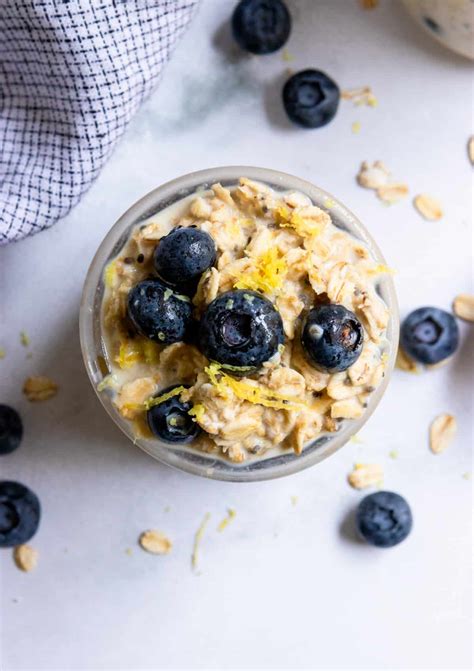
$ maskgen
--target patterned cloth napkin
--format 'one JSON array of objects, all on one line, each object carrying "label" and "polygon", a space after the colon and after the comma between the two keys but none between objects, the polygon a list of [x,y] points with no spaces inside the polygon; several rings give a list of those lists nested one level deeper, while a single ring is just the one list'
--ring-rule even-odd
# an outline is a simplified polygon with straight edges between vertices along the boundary
[{"label": "patterned cloth napkin", "polygon": [[96,177],[136,110],[155,85],[172,49],[193,15],[199,0],[9,0],[0,0],[0,245],[34,234],[51,225],[74,206]]}]

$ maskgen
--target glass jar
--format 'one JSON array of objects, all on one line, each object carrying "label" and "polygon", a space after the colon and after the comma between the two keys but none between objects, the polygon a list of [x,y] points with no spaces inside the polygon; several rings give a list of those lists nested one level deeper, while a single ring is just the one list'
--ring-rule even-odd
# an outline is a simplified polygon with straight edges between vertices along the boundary
[{"label": "glass jar", "polygon": [[296,190],[308,195],[314,204],[323,208],[331,200],[330,214],[334,224],[364,242],[371,252],[376,263],[385,264],[382,253],[360,221],[341,203],[331,195],[310,183],[294,176],[268,169],[242,166],[232,166],[209,169],[185,175],[158,187],[146,195],[129,208],[113,226],[100,245],[88,270],[83,291],[80,313],[80,335],[82,352],[88,375],[102,405],[113,420],[132,442],[157,460],[187,472],[219,480],[246,482],[271,479],[298,472],[323,460],[347,443],[351,436],[358,432],[374,411],[386,389],[394,366],[398,346],[399,324],[397,300],[392,277],[388,274],[381,276],[377,289],[389,309],[390,317],[387,332],[389,345],[385,377],[370,397],[363,416],[355,420],[344,420],[337,432],[322,434],[306,445],[301,456],[291,451],[275,454],[270,451],[267,455],[238,464],[213,454],[202,453],[189,447],[164,443],[155,438],[140,438],[135,435],[132,424],[121,416],[107,391],[98,392],[97,388],[103,377],[104,344],[101,331],[101,307],[104,290],[103,275],[104,268],[120,251],[135,226],[167,207],[198,190],[209,188],[216,181],[225,186],[235,186],[241,176],[265,183],[276,190]]}]

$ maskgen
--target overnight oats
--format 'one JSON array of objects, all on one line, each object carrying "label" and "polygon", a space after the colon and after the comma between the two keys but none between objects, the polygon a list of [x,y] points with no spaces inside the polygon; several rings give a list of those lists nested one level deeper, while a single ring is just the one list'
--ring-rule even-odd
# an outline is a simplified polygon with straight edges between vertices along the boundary
[{"label": "overnight oats", "polygon": [[201,455],[243,467],[280,455],[303,459],[307,450],[318,438],[335,436],[351,423],[360,424],[392,364],[393,343],[389,336],[391,311],[378,289],[390,271],[365,241],[331,221],[337,207],[328,197],[317,206],[309,196],[299,190],[274,188],[243,175],[229,186],[214,183],[177,200],[151,216],[142,216],[118,242],[119,252],[103,267],[100,300],[101,380],[97,387],[135,440]]}]

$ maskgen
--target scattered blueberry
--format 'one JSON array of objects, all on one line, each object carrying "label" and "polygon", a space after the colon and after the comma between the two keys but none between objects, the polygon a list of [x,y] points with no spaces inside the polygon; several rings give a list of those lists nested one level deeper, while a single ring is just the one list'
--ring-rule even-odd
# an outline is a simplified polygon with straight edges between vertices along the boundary
[{"label": "scattered blueberry", "polygon": [[361,353],[364,339],[363,328],[356,315],[341,305],[330,304],[315,307],[308,314],[304,322],[302,332],[302,345],[312,365],[323,372],[340,372],[345,370],[355,363]]},{"label": "scattered blueberry", "polygon": [[30,489],[19,483],[11,481],[0,481],[0,547],[13,547],[27,542],[36,532],[39,524],[41,511],[40,503],[37,497]]},{"label": "scattered blueberry", "polygon": [[380,491],[365,497],[358,506],[356,519],[358,531],[367,542],[378,547],[388,548],[398,544],[408,536],[412,528],[412,515],[410,507],[406,500],[398,494],[385,491]]},{"label": "scattered blueberry", "polygon": [[438,308],[432,307],[423,307],[411,312],[404,320],[401,327],[401,346],[406,353],[415,360],[423,364],[436,364],[451,356],[457,349],[459,342],[459,329],[454,317],[449,313]]},{"label": "scattered blueberry", "polygon": [[[201,431],[200,427],[191,417],[188,413],[192,406],[191,402],[182,402],[178,394],[165,401],[150,408],[147,412],[147,418],[150,429],[154,435],[164,441],[172,443],[188,443],[195,439]],[[158,397],[173,390],[175,385],[159,392]]]},{"label": "scattered blueberry", "polygon": [[281,316],[270,301],[256,292],[244,290],[235,290],[224,293],[210,303],[202,317],[199,334],[199,344],[202,351],[208,358],[221,364],[238,368],[242,367],[254,369],[272,357],[278,350],[279,345],[283,344],[284,338],[283,326]]},{"label": "scattered blueberry", "polygon": [[216,259],[216,248],[213,238],[206,232],[196,228],[175,228],[167,235],[161,239],[154,253],[154,265],[157,272],[164,281],[175,286],[185,287],[196,285],[202,273],[214,264]]},{"label": "scattered blueberry", "polygon": [[234,38],[242,49],[258,55],[268,54],[277,51],[287,42],[291,29],[291,16],[285,4],[280,0],[241,0],[235,8],[232,18],[232,30]]},{"label": "scattered blueberry", "polygon": [[288,79],[284,86],[282,94],[284,107],[289,118],[295,124],[308,128],[319,128],[329,123],[334,117],[338,108],[340,96],[339,88],[335,82],[323,72],[312,69],[308,69],[295,74]]},{"label": "scattered blueberry", "polygon": [[0,455],[5,455],[10,453],[17,449],[21,442],[23,434],[23,428],[22,421],[16,410],[6,405],[0,405]]},{"label": "scattered blueberry", "polygon": [[190,300],[187,296],[177,294],[158,279],[149,279],[141,282],[131,289],[128,296],[128,315],[135,328],[143,335],[159,343],[168,344],[184,340],[192,318],[192,306]]}]

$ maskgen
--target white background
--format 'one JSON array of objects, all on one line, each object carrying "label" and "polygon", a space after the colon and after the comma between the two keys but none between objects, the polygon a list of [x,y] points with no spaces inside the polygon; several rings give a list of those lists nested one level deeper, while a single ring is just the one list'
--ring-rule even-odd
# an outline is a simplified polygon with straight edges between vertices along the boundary
[{"label": "white background", "polygon": [[[471,483],[462,476],[471,469],[472,421],[472,330],[462,324],[462,349],[444,369],[417,376],[397,371],[382,403],[355,443],[309,471],[278,481],[248,485],[213,482],[176,472],[153,461],[127,441],[101,409],[83,370],[77,331],[78,304],[85,273],[97,245],[118,216],[140,196],[166,180],[196,169],[227,164],[251,164],[280,169],[310,180],[342,199],[367,225],[395,269],[402,315],[419,305],[433,304],[448,309],[456,293],[470,291],[470,211],[471,170],[466,154],[472,99],[472,66],[431,41],[407,18],[399,2],[385,0],[372,12],[363,11],[355,0],[292,1],[294,27],[288,47],[294,62],[284,63],[281,53],[265,57],[243,57],[230,46],[226,24],[233,2],[205,0],[196,20],[178,48],[160,86],[134,120],[99,179],[72,213],[48,232],[0,250],[1,291],[0,342],[8,354],[0,364],[0,400],[18,407],[26,425],[22,448],[0,462],[2,478],[18,479],[36,490],[44,507],[41,527],[32,544],[41,552],[36,572],[24,575],[14,567],[9,550],[1,551],[1,667],[6,671],[39,670],[291,668],[338,669],[464,669],[470,666],[470,627]],[[392,550],[376,550],[355,541],[349,515],[363,495],[349,488],[345,477],[355,461],[379,462],[385,469],[385,487],[403,494],[413,507],[414,531],[407,541]],[[310,132],[288,126],[280,105],[280,88],[289,64],[295,70],[314,65],[330,73],[343,89],[368,84],[380,100],[376,110],[343,101],[331,126]],[[384,159],[396,178],[407,181],[412,195],[426,191],[442,201],[446,214],[440,223],[424,222],[408,200],[388,208],[354,181],[363,160]],[[440,457],[429,453],[427,427],[437,412],[454,412],[460,427],[454,445]],[[20,392],[25,376],[47,373],[61,385],[58,397],[42,404],[29,405]],[[172,554],[164,558],[147,555],[135,544],[140,531],[150,527],[162,529],[175,541]],[[190,559],[194,534],[206,511],[213,515],[202,545],[198,575],[191,570]],[[230,505],[238,510],[234,522],[221,534],[215,529]],[[31,335],[29,351],[19,342],[20,329]],[[350,132],[353,121],[361,122],[360,134]]]}]

